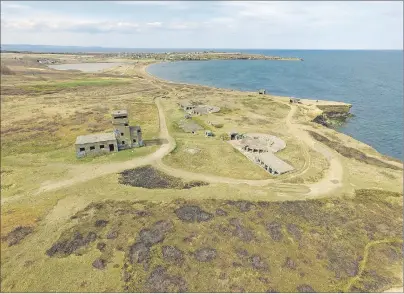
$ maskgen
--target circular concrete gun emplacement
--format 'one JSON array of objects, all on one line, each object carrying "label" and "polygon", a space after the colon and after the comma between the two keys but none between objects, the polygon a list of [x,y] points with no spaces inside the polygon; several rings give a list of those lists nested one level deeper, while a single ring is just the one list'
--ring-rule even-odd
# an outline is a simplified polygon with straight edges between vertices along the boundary
[{"label": "circular concrete gun emplacement", "polygon": [[292,166],[275,156],[274,153],[286,148],[286,143],[278,137],[267,134],[256,133],[238,134],[237,132],[233,132],[229,135],[230,139],[229,143],[243,154],[249,159],[262,167],[273,175],[279,175],[294,170]]}]

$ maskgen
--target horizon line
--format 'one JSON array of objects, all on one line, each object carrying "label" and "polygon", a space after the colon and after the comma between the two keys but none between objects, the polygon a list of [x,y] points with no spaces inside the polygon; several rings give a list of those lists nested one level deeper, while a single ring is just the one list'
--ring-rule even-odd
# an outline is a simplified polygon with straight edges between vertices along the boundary
[{"label": "horizon line", "polygon": [[65,45],[33,44],[1,44],[0,47],[7,46],[27,46],[60,47],[83,48],[89,48],[112,49],[167,49],[171,50],[176,49],[200,49],[213,50],[211,49],[220,50],[338,50],[345,51],[349,50],[356,51],[403,51],[403,48],[399,49],[374,48],[368,49],[370,48],[236,48],[204,47],[145,47],[107,47],[94,45],[94,46],[69,45]]}]

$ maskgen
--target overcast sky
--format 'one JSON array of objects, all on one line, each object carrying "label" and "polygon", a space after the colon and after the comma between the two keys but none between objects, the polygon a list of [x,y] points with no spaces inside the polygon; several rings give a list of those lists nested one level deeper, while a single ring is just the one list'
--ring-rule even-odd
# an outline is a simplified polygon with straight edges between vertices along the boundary
[{"label": "overcast sky", "polygon": [[45,1],[2,1],[1,6],[1,44],[24,44],[90,46],[140,48],[227,48],[294,49],[403,49],[403,1],[357,2],[348,1],[334,2],[312,2],[300,1],[296,2],[224,1],[139,1],[135,2],[123,1]]}]

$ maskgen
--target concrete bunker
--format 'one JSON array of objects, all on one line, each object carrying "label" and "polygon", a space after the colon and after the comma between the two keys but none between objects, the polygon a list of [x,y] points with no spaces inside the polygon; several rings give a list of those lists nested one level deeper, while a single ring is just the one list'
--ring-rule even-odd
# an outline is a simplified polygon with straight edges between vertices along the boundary
[{"label": "concrete bunker", "polygon": [[254,133],[250,133],[241,135],[236,132],[230,132],[229,135],[230,140],[229,143],[249,159],[260,166],[273,175],[279,175],[295,170],[292,166],[275,156],[274,153],[286,148],[286,143],[278,137],[266,134]]},{"label": "concrete bunker", "polygon": [[179,107],[187,113],[187,114],[192,115],[205,115],[211,113],[219,112],[220,108],[215,106],[205,105],[199,105],[186,100],[178,103]]},{"label": "concrete bunker", "polygon": [[114,128],[114,131],[110,133],[102,133],[78,136],[75,143],[76,156],[80,158],[85,156],[105,153],[116,152],[121,150],[143,146],[142,132],[140,126],[129,126],[128,112],[125,110],[112,111],[112,124]]}]

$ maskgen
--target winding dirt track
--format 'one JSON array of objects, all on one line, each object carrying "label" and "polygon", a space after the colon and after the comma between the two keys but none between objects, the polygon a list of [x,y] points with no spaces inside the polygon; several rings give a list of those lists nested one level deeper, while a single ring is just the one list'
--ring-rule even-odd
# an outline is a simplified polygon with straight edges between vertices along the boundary
[{"label": "winding dirt track", "polygon": [[[311,198],[326,194],[342,186],[343,169],[340,162],[333,152],[324,145],[317,142],[296,124],[291,121],[296,110],[296,106],[291,106],[291,110],[286,118],[286,122],[289,132],[300,141],[305,162],[303,169],[298,174],[292,174],[291,177],[297,176],[306,172],[310,165],[310,157],[308,151],[310,147],[326,157],[330,165],[324,178],[316,183],[305,185],[300,184],[282,183],[277,179],[258,180],[238,179],[217,176],[207,174],[195,173],[171,167],[166,165],[162,162],[162,158],[171,152],[175,148],[176,142],[169,134],[162,105],[160,99],[156,97],[155,102],[158,109],[159,116],[160,138],[168,141],[152,154],[143,157],[130,160],[123,162],[115,162],[104,164],[72,165],[64,165],[74,171],[75,176],[64,181],[44,182],[35,194],[36,195],[41,193],[59,189],[88,181],[106,175],[120,172],[126,169],[135,168],[144,165],[151,164],[173,176],[189,180],[200,180],[212,183],[221,183],[237,185],[242,184],[253,186],[266,186],[270,185],[273,190],[278,192],[293,193],[297,193],[300,195],[295,199],[301,199],[307,197]],[[27,195],[15,195],[17,196],[2,199],[2,203],[16,200]]]},{"label": "winding dirt track", "polygon": [[121,162],[102,164],[91,164],[75,168],[78,175],[70,179],[63,181],[44,183],[37,192],[38,193],[54,190],[90,180],[105,175],[119,172],[123,170],[148,164],[152,164],[171,175],[192,180],[202,180],[212,183],[245,184],[253,186],[261,186],[272,185],[282,190],[294,191],[306,194],[308,196],[315,196],[330,192],[341,185],[342,175],[342,166],[338,160],[328,148],[316,142],[305,132],[292,123],[292,118],[296,110],[296,106],[292,106],[291,110],[286,119],[290,133],[302,142],[303,156],[305,156],[306,165],[300,173],[304,173],[308,167],[310,158],[308,154],[308,146],[324,155],[330,161],[330,166],[326,175],[321,181],[310,185],[289,184],[283,183],[277,183],[277,179],[259,180],[252,180],[236,179],[204,174],[190,172],[164,165],[161,159],[175,148],[175,140],[169,135],[166,123],[164,112],[159,97],[155,101],[159,113],[160,139],[166,139],[167,143],[162,145],[156,152],[141,158]]}]

